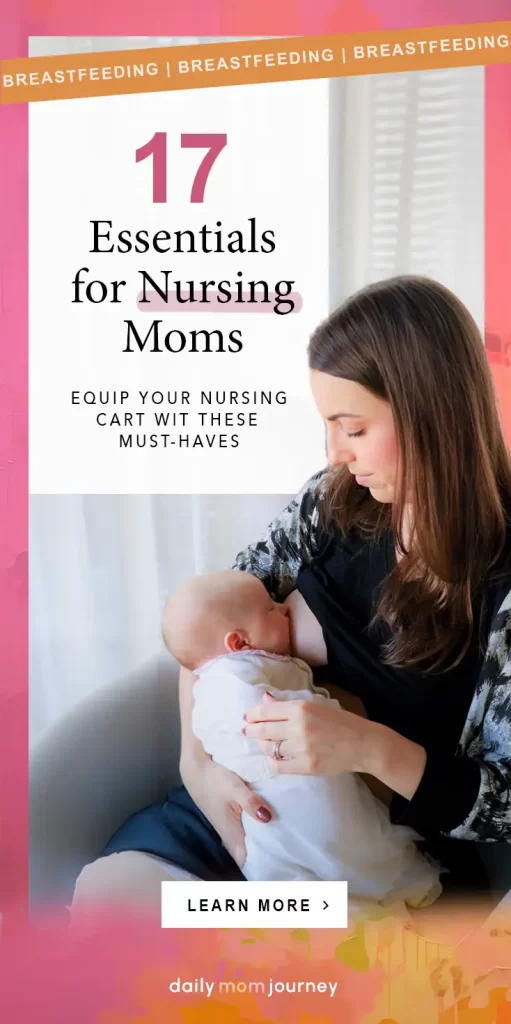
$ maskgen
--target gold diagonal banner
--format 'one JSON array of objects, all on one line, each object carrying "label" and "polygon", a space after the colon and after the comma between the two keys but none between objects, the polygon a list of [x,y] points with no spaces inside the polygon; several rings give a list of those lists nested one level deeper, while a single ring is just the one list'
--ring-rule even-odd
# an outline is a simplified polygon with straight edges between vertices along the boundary
[{"label": "gold diagonal banner", "polygon": [[0,62],[1,90],[0,97],[3,104],[249,84],[479,65],[511,63],[511,21],[347,34],[230,42],[58,56],[25,58]]}]

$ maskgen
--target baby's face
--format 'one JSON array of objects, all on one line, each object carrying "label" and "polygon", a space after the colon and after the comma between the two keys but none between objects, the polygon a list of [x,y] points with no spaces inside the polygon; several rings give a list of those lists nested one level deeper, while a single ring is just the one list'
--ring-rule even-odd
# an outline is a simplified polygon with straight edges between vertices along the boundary
[{"label": "baby's face", "polygon": [[280,655],[290,655],[290,638],[289,615],[287,606],[274,602],[267,592],[263,584],[257,581],[257,585],[252,588],[254,592],[251,596],[251,605],[247,620],[247,629],[251,649],[257,649]]}]

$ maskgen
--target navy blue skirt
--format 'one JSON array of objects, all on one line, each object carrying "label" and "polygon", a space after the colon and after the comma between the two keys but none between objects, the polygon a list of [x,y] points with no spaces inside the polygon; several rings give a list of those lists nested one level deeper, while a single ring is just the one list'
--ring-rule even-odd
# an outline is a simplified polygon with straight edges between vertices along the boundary
[{"label": "navy blue skirt", "polygon": [[[142,853],[152,853],[175,864],[206,882],[246,882],[238,865],[227,852],[216,830],[181,785],[166,796],[165,800],[136,812],[118,829],[103,851],[104,856],[136,849]],[[436,858],[450,872],[442,875],[443,891],[460,894],[487,893],[489,886],[487,874],[477,850],[477,844],[439,837],[417,844]],[[503,844],[508,855],[508,844]]]},{"label": "navy blue skirt", "polygon": [[[219,835],[194,802],[185,787],[181,786],[171,791],[163,800],[136,813],[124,823],[109,841],[104,850],[104,855],[132,850],[153,854],[170,862],[206,881],[245,880],[239,868],[223,845]],[[460,894],[474,892],[489,892],[489,879],[475,843],[439,837],[417,844],[441,862],[448,871],[442,878],[444,890]],[[508,844],[503,844],[508,855]]]},{"label": "navy blue skirt", "polygon": [[123,824],[106,845],[104,855],[132,850],[144,852],[161,857],[206,881],[245,880],[239,868],[224,846],[218,834],[191,798],[185,787],[181,786],[169,793],[163,801],[154,804],[136,813]]}]

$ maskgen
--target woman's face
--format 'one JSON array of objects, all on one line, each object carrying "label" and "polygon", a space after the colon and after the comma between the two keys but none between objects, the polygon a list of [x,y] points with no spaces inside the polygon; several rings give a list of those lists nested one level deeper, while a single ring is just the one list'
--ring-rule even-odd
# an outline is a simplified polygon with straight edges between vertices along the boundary
[{"label": "woman's face", "polygon": [[390,403],[378,397],[364,387],[349,380],[313,370],[310,375],[312,392],[318,409],[326,425],[326,442],[328,462],[332,467],[345,463],[360,485],[368,488],[375,499],[382,502],[394,501],[398,468],[398,446]]}]

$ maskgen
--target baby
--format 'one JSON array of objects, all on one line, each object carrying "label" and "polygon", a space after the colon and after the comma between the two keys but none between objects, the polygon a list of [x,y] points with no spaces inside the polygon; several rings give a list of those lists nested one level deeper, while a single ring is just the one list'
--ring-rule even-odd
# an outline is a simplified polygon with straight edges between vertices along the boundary
[{"label": "baby", "polygon": [[262,703],[265,690],[280,701],[297,699],[334,704],[325,690],[314,687],[311,669],[304,661],[291,655],[290,628],[287,606],[273,602],[261,581],[244,571],[227,571],[196,577],[168,599],[164,615],[163,632],[166,645],[178,662],[196,674],[193,692],[192,730],[214,760],[237,774],[272,806],[275,817],[266,825],[243,814],[247,857],[241,869],[248,880],[347,880],[349,895],[372,900],[402,900],[415,907],[432,902],[441,892],[437,867],[418,852],[413,840],[418,837],[409,829],[391,824],[387,809],[369,790],[360,777],[352,773],[323,777],[275,773],[273,760],[263,753],[257,740],[243,735],[244,715],[249,708]]}]

